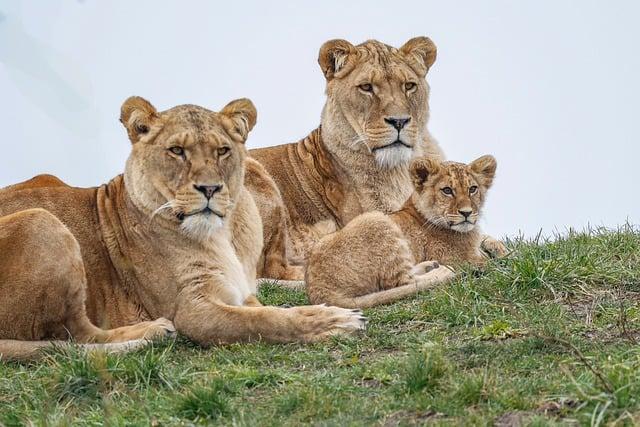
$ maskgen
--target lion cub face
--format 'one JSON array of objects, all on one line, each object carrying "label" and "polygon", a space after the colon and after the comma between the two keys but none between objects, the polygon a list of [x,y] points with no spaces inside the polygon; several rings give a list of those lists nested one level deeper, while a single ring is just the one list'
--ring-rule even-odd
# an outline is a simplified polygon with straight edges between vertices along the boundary
[{"label": "lion cub face", "polygon": [[323,112],[323,132],[328,132],[333,137],[324,142],[331,144],[336,140],[346,141],[346,148],[374,157],[378,166],[382,168],[391,168],[409,163],[416,147],[422,143],[428,118],[428,98],[429,88],[425,78],[427,71],[434,63],[436,56],[436,47],[431,40],[425,37],[418,37],[410,40],[399,49],[371,40],[355,46],[344,40],[332,40],[325,43],[320,49],[318,61],[327,80],[327,103]]},{"label": "lion cub face", "polygon": [[232,101],[218,113],[193,105],[178,106],[160,113],[147,101],[137,96],[126,100],[121,109],[121,121],[127,130],[133,146],[125,171],[125,183],[132,199],[152,216],[161,215],[179,224],[182,231],[191,237],[202,240],[207,238],[226,221],[243,184],[244,176],[245,142],[249,132],[255,124],[257,113],[251,101],[244,99]]},{"label": "lion cub face", "polygon": [[422,158],[414,160],[409,168],[414,183],[415,191],[412,196],[414,204],[419,212],[428,222],[439,227],[451,229],[460,232],[468,232],[474,229],[480,214],[487,192],[493,181],[497,165],[496,160],[491,156],[487,155],[479,158],[468,165],[454,162],[441,162],[428,158]]}]

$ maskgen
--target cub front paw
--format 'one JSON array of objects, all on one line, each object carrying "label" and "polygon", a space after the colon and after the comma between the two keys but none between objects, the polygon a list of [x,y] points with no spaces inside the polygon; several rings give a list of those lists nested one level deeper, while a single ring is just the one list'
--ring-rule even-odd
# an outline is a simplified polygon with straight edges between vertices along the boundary
[{"label": "cub front paw", "polygon": [[486,237],[481,244],[481,250],[488,256],[492,258],[501,258],[507,255],[508,251],[505,245],[501,242],[491,237]]}]

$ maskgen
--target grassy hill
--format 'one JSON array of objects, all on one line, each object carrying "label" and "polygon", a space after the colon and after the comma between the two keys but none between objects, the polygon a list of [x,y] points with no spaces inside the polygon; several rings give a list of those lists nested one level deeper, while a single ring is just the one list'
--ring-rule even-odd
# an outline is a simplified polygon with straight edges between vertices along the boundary
[{"label": "grassy hill", "polygon": [[[513,252],[509,258],[490,264],[484,272],[465,271],[458,280],[440,289],[395,304],[365,311],[370,320],[366,334],[313,345],[267,345],[261,343],[202,349],[181,338],[122,356],[89,355],[57,350],[37,365],[0,363],[0,425],[22,425],[29,419],[36,425],[150,425],[203,424],[242,425],[298,425],[305,422],[322,425],[411,425],[416,424],[469,425],[640,424],[640,232],[629,225],[616,231],[596,230],[573,232],[549,242],[515,240],[508,243]],[[305,304],[305,294],[267,285],[258,296],[266,304]]]}]

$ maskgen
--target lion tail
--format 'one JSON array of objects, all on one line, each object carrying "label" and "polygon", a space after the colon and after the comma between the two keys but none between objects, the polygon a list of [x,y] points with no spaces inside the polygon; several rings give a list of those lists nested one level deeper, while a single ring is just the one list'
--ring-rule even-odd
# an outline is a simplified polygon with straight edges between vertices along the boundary
[{"label": "lion tail", "polygon": [[147,345],[150,341],[144,339],[140,339],[117,343],[97,343],[79,344],[67,341],[27,341],[0,339],[0,361],[28,361],[37,360],[46,354],[46,349],[61,348],[72,346],[83,350],[88,353],[99,351],[118,354],[135,350]]}]

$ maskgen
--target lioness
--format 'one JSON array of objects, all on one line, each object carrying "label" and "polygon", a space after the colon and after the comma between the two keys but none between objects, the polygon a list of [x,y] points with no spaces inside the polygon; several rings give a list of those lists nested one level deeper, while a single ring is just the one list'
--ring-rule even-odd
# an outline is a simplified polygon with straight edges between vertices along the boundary
[{"label": "lioness", "polygon": [[408,169],[411,159],[426,155],[436,158],[443,158],[442,151],[427,130],[429,86],[424,78],[436,59],[436,46],[428,37],[416,37],[397,49],[372,39],[356,46],[344,40],[330,40],[320,48],[318,62],[326,78],[327,99],[322,113],[320,126],[299,142],[254,150],[248,152],[269,172],[269,178],[249,167],[246,184],[254,196],[263,219],[265,246],[259,269],[259,276],[286,279],[302,279],[303,269],[289,264],[301,264],[319,237],[344,226],[352,219],[363,212],[377,210],[388,213],[398,210],[413,191]]},{"label": "lioness", "polygon": [[272,342],[313,341],[335,334],[352,332],[362,328],[365,321],[360,312],[333,307],[313,306],[289,308],[263,307],[255,297],[256,264],[262,249],[262,224],[253,199],[244,186],[245,141],[256,120],[256,109],[247,98],[231,102],[218,113],[188,104],[159,112],[142,97],[127,98],[121,109],[121,118],[133,146],[123,174],[98,188],[72,188],[52,176],[42,176],[0,191],[0,358],[28,358],[51,341],[71,338],[81,343],[110,343],[163,336],[176,330],[202,345],[262,339]]},{"label": "lioness", "polygon": [[[415,191],[400,210],[388,215],[376,211],[360,215],[339,231],[324,237],[314,248],[309,258],[305,277],[309,299],[314,303],[328,303],[346,307],[364,308],[391,302],[430,288],[451,278],[453,273],[433,260],[454,266],[464,262],[482,264],[487,258],[480,251],[481,235],[475,226],[487,192],[492,183],[496,168],[496,160],[491,156],[483,156],[468,165],[426,158],[416,159],[411,163],[410,170]],[[500,245],[494,248],[494,256],[503,255]]]}]

